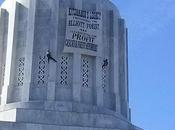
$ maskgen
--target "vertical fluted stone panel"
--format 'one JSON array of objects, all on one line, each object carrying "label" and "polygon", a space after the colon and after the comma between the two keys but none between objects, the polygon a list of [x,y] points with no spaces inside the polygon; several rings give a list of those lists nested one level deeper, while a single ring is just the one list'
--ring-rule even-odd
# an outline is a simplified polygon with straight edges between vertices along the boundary
[{"label": "vertical fluted stone panel", "polygon": [[0,96],[2,93],[2,87],[4,86],[5,70],[6,62],[5,64],[6,59],[7,43],[8,26],[8,12],[4,9],[0,9]]},{"label": "vertical fluted stone panel", "polygon": [[11,68],[12,66],[12,72],[10,72],[14,75],[10,78],[12,79],[11,84],[10,86],[9,84],[8,95],[8,102],[10,103],[14,102],[21,101],[21,98],[22,88],[24,85],[24,79],[25,75],[24,71],[25,65],[25,58],[26,40],[27,26],[28,10],[25,6],[20,3],[16,2],[15,22],[14,34],[15,38],[13,41],[13,46],[12,59],[12,63],[13,61]]},{"label": "vertical fluted stone panel", "polygon": [[129,115],[128,98],[128,78],[127,61],[127,51],[126,53],[127,47],[126,34],[126,30],[124,21],[123,19],[119,19],[119,85],[121,105],[121,114],[125,117],[129,119]]}]

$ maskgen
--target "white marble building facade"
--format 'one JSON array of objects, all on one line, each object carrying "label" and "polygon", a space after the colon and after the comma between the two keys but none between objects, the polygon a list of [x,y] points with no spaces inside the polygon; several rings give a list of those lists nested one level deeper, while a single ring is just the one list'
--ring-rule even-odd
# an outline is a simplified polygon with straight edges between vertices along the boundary
[{"label": "white marble building facade", "polygon": [[[127,30],[125,23],[114,4],[108,0],[5,0],[0,9],[0,92],[1,96],[0,117],[0,130],[47,130],[51,129],[58,130],[133,130],[139,130],[141,129],[131,124],[130,110],[128,96],[128,87]],[[74,20],[75,24],[70,25],[70,19]],[[72,14],[67,12],[72,10]]]}]

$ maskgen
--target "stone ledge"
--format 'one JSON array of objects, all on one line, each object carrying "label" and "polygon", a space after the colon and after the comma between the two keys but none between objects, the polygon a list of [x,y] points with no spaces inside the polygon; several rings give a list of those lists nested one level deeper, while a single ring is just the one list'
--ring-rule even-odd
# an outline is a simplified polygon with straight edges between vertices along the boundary
[{"label": "stone ledge", "polygon": [[104,114],[109,115],[116,116],[114,117],[119,118],[124,121],[129,123],[129,121],[121,115],[113,111],[99,106],[91,105],[84,104],[76,102],[56,101],[44,101],[46,102],[38,101],[32,101],[30,102],[19,102],[7,104],[3,106],[0,106],[0,112],[8,111],[9,110],[19,108],[29,109],[46,110],[53,111],[68,112],[72,112],[89,113]]},{"label": "stone ledge", "polygon": [[121,130],[119,129],[110,129],[102,128],[86,127],[82,127],[66,126],[50,125],[40,124],[24,123],[20,123],[8,122],[0,122],[0,130]]},{"label": "stone ledge", "polygon": [[125,130],[125,129],[128,130],[128,128],[132,126],[132,124],[122,120],[122,119],[114,117],[114,116],[102,114],[87,113],[71,112],[61,112],[57,111],[45,110],[29,109],[17,108],[18,109],[13,109],[2,112],[0,112],[0,120],[3,121],[7,121],[23,123],[33,123],[42,124],[61,125],[72,126],[91,127],[96,127],[113,129],[117,128]]}]

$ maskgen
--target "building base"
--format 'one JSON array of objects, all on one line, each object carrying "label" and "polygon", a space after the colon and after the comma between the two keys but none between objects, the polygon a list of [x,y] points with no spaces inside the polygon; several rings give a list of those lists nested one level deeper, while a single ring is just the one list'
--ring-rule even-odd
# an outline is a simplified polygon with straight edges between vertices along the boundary
[{"label": "building base", "polygon": [[6,122],[0,122],[0,130],[120,130],[118,129],[112,129],[98,128],[86,127],[82,127],[66,126],[50,125],[42,124],[36,124],[26,123],[22,123]]},{"label": "building base", "polygon": [[2,121],[0,124],[0,130],[139,130],[141,129],[136,129],[133,125],[124,118],[116,113],[112,111],[98,107],[94,106],[90,106],[83,104],[68,102],[30,102],[26,103],[15,103],[4,106],[0,108],[0,121]]}]

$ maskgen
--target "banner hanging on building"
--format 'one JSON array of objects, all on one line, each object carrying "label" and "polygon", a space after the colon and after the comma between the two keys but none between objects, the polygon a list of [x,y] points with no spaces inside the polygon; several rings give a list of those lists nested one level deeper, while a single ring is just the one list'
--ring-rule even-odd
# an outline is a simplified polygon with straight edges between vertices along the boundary
[{"label": "banner hanging on building", "polygon": [[98,50],[98,45],[101,41],[101,36],[102,20],[102,16],[101,12],[90,11],[86,11],[72,8],[68,8],[67,10],[67,14],[66,33],[66,38],[65,42],[64,51],[70,52],[86,50],[94,52],[97,52]]}]

